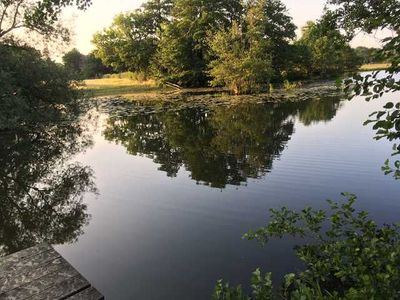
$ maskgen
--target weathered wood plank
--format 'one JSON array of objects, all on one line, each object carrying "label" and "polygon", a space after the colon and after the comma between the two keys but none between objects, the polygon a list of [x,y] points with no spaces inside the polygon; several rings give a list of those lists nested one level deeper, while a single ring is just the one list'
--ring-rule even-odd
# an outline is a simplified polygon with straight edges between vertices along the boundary
[{"label": "weathered wood plank", "polygon": [[69,299],[82,300],[100,300],[105,298],[76,270],[56,251],[50,246],[44,244],[31,248],[22,251],[0,259],[0,300],[40,300],[44,299],[53,300]]},{"label": "weathered wood plank", "polygon": [[16,288],[0,296],[0,300],[12,300],[16,299],[21,300],[34,296],[67,280],[81,275],[71,266],[67,265],[66,268],[61,269],[58,271],[48,274],[29,283],[25,285]]},{"label": "weathered wood plank", "polygon": [[31,300],[53,300],[70,299],[70,297],[86,289],[90,288],[90,283],[80,275],[66,280],[65,280],[43,291],[39,294],[33,296],[27,299]]},{"label": "weathered wood plank", "polygon": [[0,268],[5,268],[18,262],[37,255],[43,252],[45,252],[53,249],[52,247],[46,244],[42,244],[35,247],[32,247],[15,253],[2,258],[0,258]]},{"label": "weathered wood plank", "polygon": [[15,276],[6,276],[0,279],[0,295],[18,287],[25,285],[38,279],[46,275],[63,269],[67,267],[68,265],[63,258],[58,258],[50,262],[35,269],[28,270],[27,272],[20,273]]},{"label": "weathered wood plank", "polygon": [[53,249],[50,250],[43,252],[25,259],[21,259],[21,260],[14,263],[8,263],[0,267],[0,280],[6,276],[11,277],[15,277],[19,273],[25,273],[29,271],[29,270],[33,270],[38,268],[62,256]]},{"label": "weathered wood plank", "polygon": [[68,300],[104,300],[104,296],[98,292],[95,288],[91,287],[87,289],[86,289],[81,292],[70,297]]}]

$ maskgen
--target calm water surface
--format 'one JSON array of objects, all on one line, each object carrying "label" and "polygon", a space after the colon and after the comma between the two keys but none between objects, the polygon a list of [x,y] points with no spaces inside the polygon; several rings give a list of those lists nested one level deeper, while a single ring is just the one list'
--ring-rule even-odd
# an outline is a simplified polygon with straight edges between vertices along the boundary
[{"label": "calm water surface", "polygon": [[400,210],[400,183],[382,173],[380,167],[391,152],[391,144],[386,141],[374,142],[372,128],[361,125],[372,111],[380,109],[384,100],[395,100],[394,94],[371,104],[359,99],[349,102],[336,97],[275,104],[261,102],[209,107],[203,106],[159,110],[151,112],[127,106],[110,114],[104,111],[87,118],[77,125],[49,126],[32,131],[1,134],[0,165],[1,196],[0,221],[0,254],[5,255],[44,240],[60,245],[56,248],[109,299],[209,299],[216,281],[222,277],[234,284],[247,283],[251,272],[259,266],[265,271],[273,271],[275,278],[301,267],[292,253],[293,240],[275,241],[264,248],[255,243],[241,240],[243,233],[267,223],[269,209],[285,205],[297,209],[307,206],[326,207],[326,199],[340,199],[340,192],[351,192],[359,195],[358,208],[368,210],[380,223],[397,221]]}]

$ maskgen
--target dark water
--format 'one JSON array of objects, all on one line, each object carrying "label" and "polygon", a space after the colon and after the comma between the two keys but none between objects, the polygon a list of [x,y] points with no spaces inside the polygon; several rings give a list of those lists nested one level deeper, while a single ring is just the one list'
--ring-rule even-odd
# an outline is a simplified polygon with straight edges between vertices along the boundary
[{"label": "dark water", "polygon": [[209,299],[216,281],[222,277],[234,284],[247,283],[251,272],[260,266],[265,271],[273,271],[275,279],[300,267],[292,252],[293,240],[275,241],[264,248],[252,242],[241,240],[242,233],[267,223],[269,209],[285,205],[297,209],[307,206],[326,207],[325,199],[340,199],[340,192],[351,192],[359,195],[358,208],[368,210],[380,223],[397,221],[400,209],[400,183],[382,173],[380,167],[391,154],[391,144],[386,141],[374,142],[372,128],[361,125],[372,111],[380,109],[385,100],[396,100],[397,95],[393,94],[370,104],[359,98],[349,102],[333,96],[295,102],[271,103],[242,103],[214,106],[197,105],[174,109],[161,109],[151,112],[127,106],[113,112],[95,113],[75,125],[59,124],[0,135],[0,254],[4,255],[43,241],[59,244],[56,248],[109,299]]}]

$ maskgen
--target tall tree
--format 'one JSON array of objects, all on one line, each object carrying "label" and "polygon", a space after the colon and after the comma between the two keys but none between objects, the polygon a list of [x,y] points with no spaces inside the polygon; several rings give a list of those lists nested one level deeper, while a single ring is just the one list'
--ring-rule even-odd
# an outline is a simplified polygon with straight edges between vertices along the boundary
[{"label": "tall tree", "polygon": [[138,10],[132,13],[122,14],[116,16],[111,27],[106,29],[102,32],[96,33],[93,38],[93,43],[96,47],[94,54],[101,59],[104,64],[111,67],[116,71],[131,71],[147,73],[149,71],[150,63],[157,46],[156,29],[154,26],[151,16]]},{"label": "tall tree", "polygon": [[129,13],[117,15],[114,19],[113,24],[108,28],[95,34],[92,41],[96,47],[94,53],[97,58],[101,59],[103,63],[118,72],[123,71],[129,71],[149,73],[152,60],[158,44],[162,30],[162,24],[168,20],[172,6],[173,0],[152,0],[147,2],[139,9]]},{"label": "tall tree", "polygon": [[289,15],[286,7],[281,0],[250,0],[247,5],[247,9],[253,11],[254,21],[256,22],[259,29],[268,43],[268,48],[267,50],[270,54],[272,58],[272,65],[275,72],[275,78],[278,80],[284,76],[288,69],[288,58],[290,55],[290,43],[296,36],[295,31],[297,27],[293,23],[292,19]]},{"label": "tall tree", "polygon": [[63,63],[66,69],[71,72],[71,73],[74,77],[79,78],[81,74],[84,64],[85,60],[85,56],[79,52],[76,48],[75,48],[65,54],[62,58]]},{"label": "tall tree", "polygon": [[162,36],[158,49],[157,57],[158,75],[162,81],[170,81],[185,86],[199,86],[207,84],[208,78],[206,70],[208,64],[211,59],[211,54],[207,39],[208,34],[215,33],[218,29],[230,27],[233,21],[240,18],[242,8],[241,1],[237,0],[176,0],[174,7],[172,11],[171,22],[165,25],[165,30]]},{"label": "tall tree", "polygon": [[53,36],[58,36],[64,39],[69,39],[68,30],[59,24],[59,19],[63,8],[70,6],[75,6],[79,9],[86,9],[91,4],[92,0],[0,0],[0,40],[4,39],[17,30],[23,29],[32,32],[36,32],[46,37]]},{"label": "tall tree", "polygon": [[352,71],[356,69],[360,61],[355,52],[348,43],[345,36],[341,34],[339,30],[327,20],[322,19],[318,23],[310,22],[304,27],[301,39],[300,39],[297,44],[307,46],[311,54],[311,65],[309,66],[309,70],[312,74],[323,77],[328,77],[340,75],[345,71]]}]

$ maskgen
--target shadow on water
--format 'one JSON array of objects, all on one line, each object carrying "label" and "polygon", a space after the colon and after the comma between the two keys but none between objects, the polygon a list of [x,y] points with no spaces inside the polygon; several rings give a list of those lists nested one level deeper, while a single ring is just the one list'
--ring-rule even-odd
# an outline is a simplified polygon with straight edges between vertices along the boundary
[{"label": "shadow on water", "polygon": [[[315,122],[328,121],[334,117],[341,104],[341,98],[337,95],[310,100],[272,103],[241,102],[234,105],[195,106],[157,111],[146,113],[129,113],[129,105],[124,112],[109,118],[106,123],[106,128],[103,133],[107,140],[123,145],[131,155],[142,155],[152,159],[156,163],[160,165],[159,170],[165,172],[170,177],[176,177],[180,169],[184,168],[191,174],[191,178],[199,184],[203,184],[216,188],[223,188],[229,185],[241,185],[246,184],[248,178],[261,178],[271,171],[274,159],[280,156],[294,132],[294,122],[297,117],[305,125],[310,125]],[[131,105],[131,109],[136,109],[135,105]]]},{"label": "shadow on water", "polygon": [[88,131],[88,125],[96,120],[88,118],[82,118],[76,121],[39,124],[33,129],[25,129],[1,132],[0,139],[0,257],[43,242],[54,244],[60,244],[75,241],[82,232],[82,227],[89,222],[90,217],[87,213],[87,206],[82,202],[85,192],[97,192],[93,178],[93,172],[90,168],[77,163],[68,163],[72,156],[82,152],[92,145],[92,136]]}]

